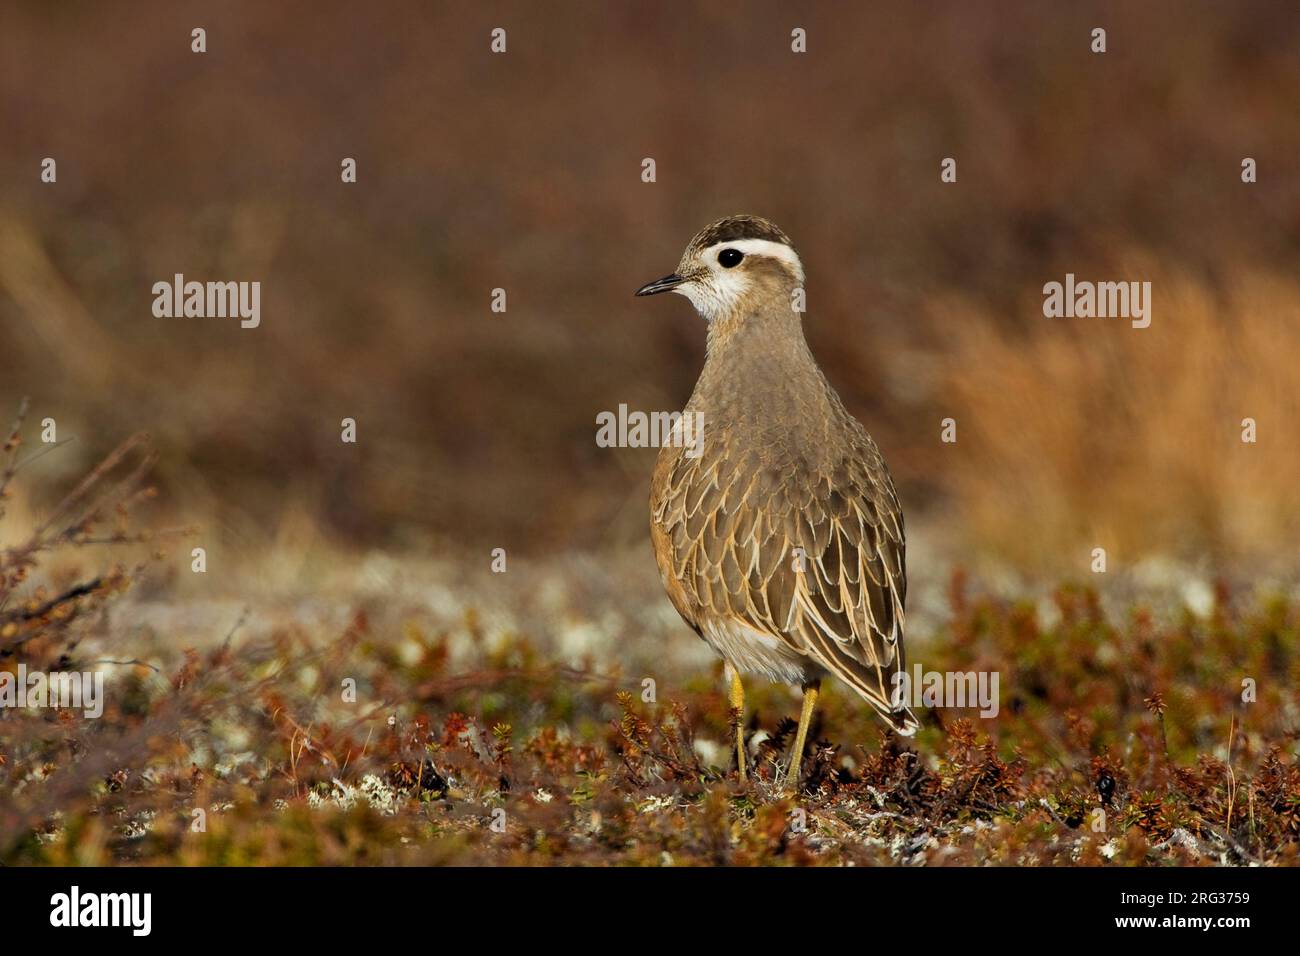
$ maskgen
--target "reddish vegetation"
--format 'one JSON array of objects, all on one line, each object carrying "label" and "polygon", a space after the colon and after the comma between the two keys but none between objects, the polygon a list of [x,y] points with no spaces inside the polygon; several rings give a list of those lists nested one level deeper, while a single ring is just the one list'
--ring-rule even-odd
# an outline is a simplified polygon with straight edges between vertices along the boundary
[{"label": "reddish vegetation", "polygon": [[[5,713],[0,748],[0,863],[128,862],[233,864],[420,863],[1238,864],[1295,862],[1300,841],[1300,770],[1294,759],[1299,606],[1285,598],[1241,600],[1221,588],[1209,617],[1165,616],[1136,607],[1121,624],[1108,621],[1095,591],[1064,586],[1051,596],[1058,620],[1044,628],[1033,606],[970,596],[957,578],[948,624],[923,645],[927,669],[999,671],[1002,712],[990,721],[969,712],[929,710],[911,742],[886,735],[856,700],[832,688],[825,696],[798,801],[780,795],[773,783],[792,730],[777,689],[753,687],[750,728],[771,733],[755,747],[754,785],[742,790],[726,761],[729,714],[715,675],[702,675],[661,703],[642,702],[637,681],[551,664],[526,634],[489,648],[468,609],[464,625],[477,646],[472,668],[451,666],[450,635],[405,634],[419,653],[405,654],[359,610],[343,633],[318,637],[287,621],[268,641],[228,639],[161,675],[138,663],[114,665],[105,715],[93,721],[72,710]],[[107,466],[85,483],[67,533],[0,552],[0,649],[5,664],[52,670],[86,668],[85,642],[131,648],[131,633],[99,631],[103,611],[141,569],[98,572],[49,591],[24,583],[51,549],[78,549],[139,496]],[[707,764],[695,739],[713,741],[724,766]],[[1242,703],[1244,678],[1255,681],[1257,701]],[[356,681],[356,700],[340,696],[345,677]],[[122,524],[111,537],[136,541]]]}]

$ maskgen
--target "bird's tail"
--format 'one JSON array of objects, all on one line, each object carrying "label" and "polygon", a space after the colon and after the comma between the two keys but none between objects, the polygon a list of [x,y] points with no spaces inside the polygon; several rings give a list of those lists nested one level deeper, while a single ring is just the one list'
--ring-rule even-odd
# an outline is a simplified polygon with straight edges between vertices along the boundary
[{"label": "bird's tail", "polygon": [[913,736],[919,728],[919,722],[906,703],[901,687],[897,686],[896,677],[902,669],[901,652],[889,668],[871,667],[854,660],[838,659],[830,662],[830,670],[846,682],[868,703],[892,730],[902,736]]},{"label": "bird's tail", "polygon": [[915,716],[908,707],[904,705],[897,709],[891,710],[883,708],[878,708],[878,712],[890,727],[901,736],[912,736],[919,728],[919,722]]},{"label": "bird's tail", "polygon": [[913,736],[919,728],[919,722],[908,706],[902,688],[898,683],[898,675],[903,671],[902,654],[898,653],[889,668],[869,668],[864,665],[837,672],[862,698],[866,700],[890,728],[901,736]]},{"label": "bird's tail", "polygon": [[909,708],[898,690],[891,694],[885,691],[886,682],[881,671],[877,671],[877,676],[881,678],[876,686],[860,674],[852,673],[845,675],[847,683],[865,700],[870,704],[880,718],[895,732],[901,736],[913,736],[919,728],[919,721]]}]

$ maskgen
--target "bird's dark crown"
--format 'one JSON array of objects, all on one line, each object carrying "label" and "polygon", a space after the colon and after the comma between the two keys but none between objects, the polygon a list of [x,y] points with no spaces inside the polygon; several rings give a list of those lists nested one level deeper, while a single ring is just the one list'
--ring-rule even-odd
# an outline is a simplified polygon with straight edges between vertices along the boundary
[{"label": "bird's dark crown", "polygon": [[737,215],[724,218],[708,226],[695,236],[690,246],[699,251],[719,243],[749,239],[759,239],[783,244],[793,248],[793,244],[789,237],[774,223],[761,217],[750,215]]}]

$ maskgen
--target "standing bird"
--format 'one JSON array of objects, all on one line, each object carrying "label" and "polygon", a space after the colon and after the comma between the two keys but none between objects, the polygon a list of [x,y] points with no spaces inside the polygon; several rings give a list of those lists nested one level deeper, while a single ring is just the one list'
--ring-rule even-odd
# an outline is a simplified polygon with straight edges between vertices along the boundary
[{"label": "standing bird", "polygon": [[905,543],[902,510],[891,478],[876,443],[847,411],[812,356],[803,333],[800,307],[805,272],[788,236],[773,223],[757,216],[732,216],[711,224],[690,241],[675,272],[638,289],[638,297],[672,291],[688,298],[708,324],[706,362],[683,416],[703,423],[694,448],[666,443],[659,454],[650,489],[651,541],[667,594],[682,617],[725,661],[731,706],[737,713],[736,748],[741,783],[747,781],[743,729],[743,672],[802,686],[804,697],[786,783],[797,788],[805,740],[822,678],[828,672],[852,686],[898,734],[914,734],[918,722],[904,704],[895,704],[894,675],[904,672]]}]

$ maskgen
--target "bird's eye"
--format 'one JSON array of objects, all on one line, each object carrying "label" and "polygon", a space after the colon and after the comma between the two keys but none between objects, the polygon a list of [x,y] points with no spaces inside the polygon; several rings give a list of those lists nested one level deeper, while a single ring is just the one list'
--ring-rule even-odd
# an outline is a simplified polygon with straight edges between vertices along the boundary
[{"label": "bird's eye", "polygon": [[731,268],[739,264],[743,258],[743,254],[738,250],[732,248],[728,248],[721,251],[718,256],[719,263],[725,268]]}]

